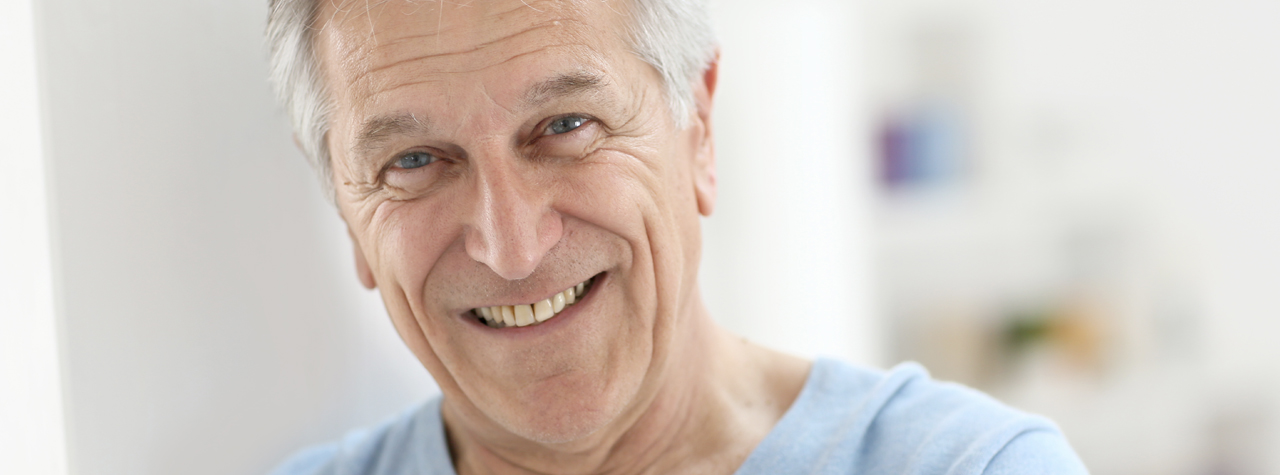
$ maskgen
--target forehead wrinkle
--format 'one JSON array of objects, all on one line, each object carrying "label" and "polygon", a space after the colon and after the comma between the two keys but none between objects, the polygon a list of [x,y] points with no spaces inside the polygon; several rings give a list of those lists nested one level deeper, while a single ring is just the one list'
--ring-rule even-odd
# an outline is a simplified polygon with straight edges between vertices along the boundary
[{"label": "forehead wrinkle", "polygon": [[[430,35],[419,34],[397,38],[389,42],[385,41],[380,45],[374,44],[334,31],[339,37],[348,36],[346,41],[336,38],[331,45],[338,46],[337,50],[346,50],[352,53],[359,53],[364,50],[365,59],[344,55],[334,58],[349,67],[336,69],[344,69],[348,71],[364,69],[365,71],[350,75],[350,86],[357,86],[346,90],[352,93],[362,89],[366,93],[348,97],[349,101],[363,95],[365,100],[357,102],[378,102],[378,98],[400,89],[428,82],[432,80],[417,80],[425,74],[469,73],[517,60],[526,56],[555,48],[578,47],[587,49],[587,54],[574,54],[574,56],[593,64],[600,60],[600,53],[585,42],[589,32],[575,29],[559,29],[551,34],[553,44],[546,45],[503,58],[499,56],[501,49],[493,48],[500,43],[517,43],[525,36],[539,31],[558,27],[553,20],[547,19],[538,24],[530,25],[514,33],[476,45],[472,45],[463,49],[419,56],[394,62],[371,69],[367,68],[372,62],[369,57],[392,48],[399,49],[416,41],[429,41]],[[397,85],[393,75],[386,74],[387,70],[398,67],[412,67],[412,63],[462,56],[474,52],[478,54],[482,49],[489,49],[490,64],[482,64],[477,67],[437,70],[409,75],[408,80]],[[585,76],[561,78],[553,84],[545,84],[536,91],[527,92],[524,96],[527,100],[520,104],[541,102],[537,99],[548,100],[556,96],[567,95],[582,91],[571,91],[570,89],[593,89],[589,85],[595,84],[595,89],[600,89],[607,83]],[[405,127],[388,127],[367,123],[363,133],[358,134],[359,143],[353,142],[351,151],[369,151],[384,142],[392,135],[415,131]],[[359,15],[358,0],[343,2],[335,2],[331,5],[341,4],[338,9],[344,10],[345,16],[336,13],[330,17],[331,24],[351,20]],[[487,14],[491,18],[497,17],[496,21],[511,23],[504,18],[526,8],[522,5],[516,5],[501,12]],[[571,24],[578,24],[592,30],[592,24],[569,15],[559,20]],[[387,6],[384,0],[377,5],[383,7],[382,17],[394,13],[395,7],[390,7],[391,13],[387,13]],[[450,61],[458,66],[464,66],[464,60]],[[405,125],[408,121],[401,120],[399,125]],[[356,65],[362,65],[366,67],[350,68]],[[363,88],[356,85],[363,82]],[[391,56],[383,53],[383,57]]]},{"label": "forehead wrinkle", "polygon": [[[479,51],[502,42],[517,40],[519,37],[549,28],[555,28],[551,23],[545,23],[532,26],[508,36],[469,47],[465,49],[420,55],[398,60],[369,69],[362,74],[364,75],[373,74],[409,63],[460,56]],[[401,38],[385,45],[391,47],[407,41],[413,38],[422,38],[426,35],[416,35],[412,37]],[[479,68],[480,70],[492,64]]]},{"label": "forehead wrinkle", "polygon": [[[465,74],[477,72],[491,67],[498,66],[509,62],[514,61],[526,56],[544,51],[545,50],[533,50],[515,55],[498,62],[468,69],[457,69],[432,71],[431,74]],[[367,97],[371,100],[383,95],[391,93],[402,88],[432,82],[445,82],[438,79],[423,79],[397,84],[393,86],[374,91],[369,92]],[[567,44],[548,47],[547,49],[570,47],[584,47],[587,45]],[[375,80],[365,75],[352,82],[362,82],[371,83]],[[531,98],[527,96],[522,102],[529,103]]]},{"label": "forehead wrinkle", "polygon": [[[558,21],[570,21],[582,23],[572,12],[582,12],[580,0],[561,1],[553,0],[522,0],[501,11],[489,11],[499,6],[499,2],[487,1],[480,7],[486,9],[479,14],[490,20],[487,26],[476,30],[477,19],[445,23],[445,6],[450,5],[457,9],[473,7],[473,1],[426,0],[402,0],[399,16],[423,16],[416,23],[424,33],[394,39],[378,38],[377,18],[383,18],[398,13],[390,6],[391,0],[329,0],[327,20],[316,21],[318,29],[323,31],[335,26],[351,25],[349,31],[356,36],[361,36],[355,28],[365,26],[367,42],[355,41],[340,41],[345,48],[340,48],[343,56],[352,56],[369,43],[376,48],[380,45],[393,45],[414,39],[433,38],[438,45],[441,35],[458,30],[475,40],[487,31],[502,30],[501,26],[509,26],[513,23],[523,26],[534,20],[534,25],[554,25]],[[432,12],[419,13],[429,3],[434,3],[439,14],[432,18],[427,18]],[[523,18],[517,12],[536,12],[532,18]],[[500,39],[479,44],[475,49],[482,48]],[[531,3],[539,4],[542,8],[535,8]]]}]

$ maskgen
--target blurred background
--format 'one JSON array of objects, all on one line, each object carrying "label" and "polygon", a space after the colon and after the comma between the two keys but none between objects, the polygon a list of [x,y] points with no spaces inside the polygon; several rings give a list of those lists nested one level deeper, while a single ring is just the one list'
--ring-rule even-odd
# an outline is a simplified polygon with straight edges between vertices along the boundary
[{"label": "blurred background", "polygon": [[[1098,475],[1280,475],[1280,299],[1280,56],[1280,1],[1026,0],[712,0],[723,49],[716,124],[721,199],[715,216],[706,219],[702,287],[715,318],[750,339],[805,356],[828,355],[879,368],[916,359],[941,378],[975,386],[1014,406],[1055,418],[1091,470]],[[358,286],[344,226],[320,195],[268,87],[261,35],[266,7],[262,0],[6,0],[0,8],[0,323],[0,474],[261,474],[296,449],[384,419],[437,390],[394,333],[377,295]]]}]

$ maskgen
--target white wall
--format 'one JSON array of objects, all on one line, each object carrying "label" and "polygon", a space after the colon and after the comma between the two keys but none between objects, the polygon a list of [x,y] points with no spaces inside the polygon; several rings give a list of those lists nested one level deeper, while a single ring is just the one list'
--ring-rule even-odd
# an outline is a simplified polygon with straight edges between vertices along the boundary
[{"label": "white wall", "polygon": [[1280,457],[1274,449],[1280,441],[1280,348],[1272,340],[1280,331],[1280,302],[1275,297],[1280,284],[1280,171],[1280,34],[1274,22],[1280,15],[1279,3],[1239,0],[1215,2],[1097,1],[1062,4],[1051,2],[984,2],[991,15],[990,33],[995,51],[992,90],[1011,142],[1018,140],[1018,126],[1046,113],[1065,122],[1068,134],[1077,137],[1059,168],[1064,176],[1086,177],[1091,190],[1135,198],[1152,215],[1160,242],[1174,242],[1178,252],[1163,257],[1174,266],[1190,261],[1198,285],[1189,297],[1200,299],[1194,346],[1179,355],[1194,365],[1176,391],[1142,391],[1137,383],[1126,407],[1079,409],[1079,417],[1062,421],[1066,430],[1079,432],[1077,447],[1098,473],[1209,473],[1217,458],[1231,457],[1239,473],[1280,473]]},{"label": "white wall", "polygon": [[[1280,124],[1280,3],[1262,1],[1136,2],[1078,1],[1070,8],[1041,1],[1002,10],[1000,35],[1008,38],[1006,84],[1008,102],[1064,112],[1091,141],[1081,144],[1096,151],[1072,165],[1126,185],[1133,195],[1143,196],[1157,216],[1164,237],[1185,241],[1190,252],[1172,257],[1190,259],[1199,266],[1203,303],[1196,335],[1200,345],[1184,356],[1201,365],[1186,390],[1196,405],[1188,434],[1163,433],[1140,445],[1141,451],[1116,451],[1117,443],[1133,441],[1124,435],[1146,434],[1160,421],[1187,417],[1187,409],[1174,414],[1154,414],[1140,409],[1171,398],[1158,392],[1132,410],[1114,412],[1154,423],[1122,430],[1099,425],[1081,445],[1083,455],[1097,460],[1097,473],[1135,473],[1144,463],[1152,473],[1208,473],[1208,469],[1184,467],[1170,461],[1235,457],[1241,473],[1280,473],[1280,424],[1280,348],[1272,340],[1280,331],[1280,302],[1275,297],[1280,284],[1280,143],[1276,139]],[[1216,434],[1204,426],[1245,424],[1240,418],[1252,419],[1265,432],[1246,435],[1256,447],[1239,447],[1238,434]],[[1169,440],[1190,439],[1195,446]],[[1245,450],[1241,456],[1219,452]]]},{"label": "white wall", "polygon": [[752,340],[802,356],[830,355],[865,364],[882,364],[881,334],[870,297],[866,219],[870,191],[868,148],[861,64],[861,36],[850,1],[814,0],[790,2],[725,0],[712,2],[722,49],[719,85],[714,119],[720,199],[714,216],[705,220],[704,259],[701,280],[711,313],[724,325]]},{"label": "white wall", "polygon": [[[1162,330],[1191,336],[1173,354],[1114,366],[1087,391],[1066,392],[1062,379],[1043,373],[1025,385],[1040,387],[1014,403],[1056,418],[1095,474],[1195,474],[1227,472],[1226,462],[1235,463],[1229,473],[1280,473],[1280,347],[1272,341],[1279,332],[1280,240],[1280,95],[1280,3],[1272,1],[1044,0],[864,0],[872,33],[868,79],[878,95],[891,96],[905,83],[906,44],[923,22],[949,20],[970,24],[981,53],[976,63],[979,140],[984,144],[978,187],[1002,208],[1040,211],[1027,219],[1031,225],[1063,219],[1062,214],[1120,217],[1120,226],[1143,230],[1138,250],[1152,268],[1148,277],[1171,275],[1184,281],[1174,291],[1156,295],[1154,305],[1186,306],[1194,318]],[[1137,284],[1153,289],[1169,283],[1147,277]],[[969,267],[969,281],[988,269]],[[917,292],[910,297],[924,301],[933,297]],[[1142,353],[1131,345],[1123,353]]]},{"label": "white wall", "polygon": [[0,141],[0,474],[59,475],[66,473],[64,419],[54,295],[53,256],[49,238],[48,207],[39,97],[35,24],[31,1],[20,0],[0,3],[0,88],[0,129],[5,135]]},{"label": "white wall", "polygon": [[338,437],[344,430],[389,416],[433,389],[428,376],[399,342],[375,294],[358,287],[343,227],[322,199],[303,160],[292,144],[286,122],[268,88],[262,34],[267,2],[256,0],[131,1],[47,0],[39,33],[43,44],[52,183],[56,196],[57,253],[61,256],[61,316],[64,323],[70,448],[73,473],[80,475],[248,474],[264,472],[295,448]]}]

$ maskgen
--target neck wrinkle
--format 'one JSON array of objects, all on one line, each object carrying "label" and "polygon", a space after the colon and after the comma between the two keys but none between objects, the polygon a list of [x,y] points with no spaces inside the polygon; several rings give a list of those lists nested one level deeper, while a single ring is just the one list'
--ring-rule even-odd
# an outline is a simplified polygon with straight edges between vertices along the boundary
[{"label": "neck wrinkle", "polygon": [[[689,361],[694,370],[685,372],[661,387],[647,409],[617,441],[606,462],[597,473],[602,475],[667,474],[674,463],[686,460],[688,452],[695,452],[708,438],[698,437],[699,427],[715,427],[701,422],[724,410],[714,404],[709,396],[713,393],[710,360],[717,357],[716,352],[703,350],[671,359],[669,363]],[[687,349],[715,347],[715,343],[707,339],[705,327],[691,332],[694,341],[684,342]],[[707,326],[709,319],[696,326]],[[706,315],[693,314],[694,318],[702,318]]]}]

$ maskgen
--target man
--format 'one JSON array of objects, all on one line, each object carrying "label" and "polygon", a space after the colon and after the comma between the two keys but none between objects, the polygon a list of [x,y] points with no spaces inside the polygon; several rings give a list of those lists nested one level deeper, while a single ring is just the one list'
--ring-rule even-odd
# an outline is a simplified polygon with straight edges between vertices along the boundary
[{"label": "man", "polygon": [[487,0],[455,3],[429,1],[273,0],[270,24],[275,79],[292,115],[300,146],[315,163],[351,233],[360,281],[380,291],[399,335],[439,384],[444,395],[375,429],[299,454],[276,470],[279,474],[696,473],[1084,473],[1068,445],[1049,422],[1010,410],[972,391],[931,382],[917,366],[903,366],[886,375],[827,360],[805,361],[750,344],[716,326],[702,303],[696,279],[700,253],[699,215],[710,215],[717,199],[711,114],[718,68],[704,4],[695,0]]}]

